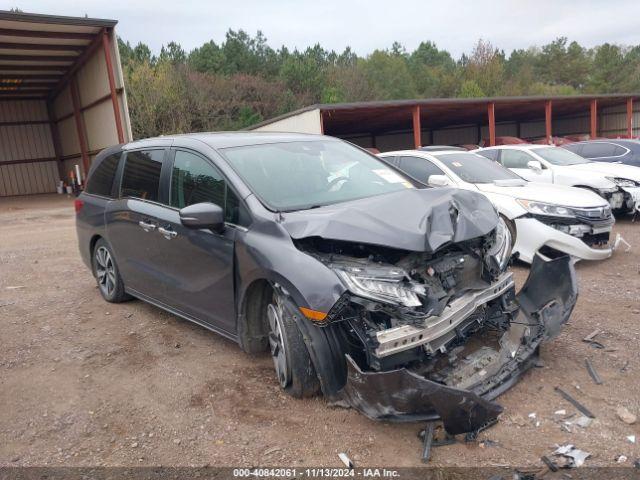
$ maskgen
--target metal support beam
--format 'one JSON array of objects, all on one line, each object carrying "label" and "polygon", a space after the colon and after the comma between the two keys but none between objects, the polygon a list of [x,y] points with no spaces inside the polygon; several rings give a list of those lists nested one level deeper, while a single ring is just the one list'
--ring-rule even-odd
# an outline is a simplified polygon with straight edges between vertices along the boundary
[{"label": "metal support beam", "polygon": [[495,104],[492,102],[488,104],[488,116],[489,138],[489,146],[495,146],[496,138],[495,115]]},{"label": "metal support beam", "polygon": [[62,161],[62,152],[60,136],[58,126],[55,121],[55,117],[53,111],[53,107],[51,103],[47,102],[46,106],[47,110],[47,114],[49,119],[50,130],[54,147],[54,151],[57,162],[58,171],[60,176],[60,180],[65,180],[66,176],[65,177],[64,165]]},{"label": "metal support beam", "polygon": [[633,137],[633,99],[628,97],[626,104],[626,117],[627,135],[628,139]]},{"label": "metal support beam", "polygon": [[79,52],[83,51],[85,47],[84,45],[48,44],[21,43],[9,42],[0,42],[0,49],[15,50],[42,51],[55,51],[60,52],[64,51]]},{"label": "metal support beam", "polygon": [[548,99],[545,103],[545,131],[546,139],[548,144],[552,144],[552,101]]},{"label": "metal support beam", "polygon": [[37,31],[17,29],[0,28],[0,35],[12,37],[33,38],[50,38],[61,39],[84,40],[91,40],[95,34],[92,33],[80,33],[70,32],[48,31],[39,30]]},{"label": "metal support beam", "polygon": [[108,32],[103,29],[102,36],[102,43],[106,64],[110,90],[113,107],[118,138],[119,143],[124,143],[124,133],[121,118],[119,102],[115,81],[114,66],[111,57],[111,44]]},{"label": "metal support beam", "polygon": [[594,139],[597,135],[597,99],[592,99],[590,103],[590,137]]},{"label": "metal support beam", "polygon": [[421,129],[421,120],[420,116],[421,116],[420,106],[414,106],[412,110],[413,133],[414,141],[414,147],[417,149],[422,146]]},{"label": "metal support beam", "polygon": [[82,115],[80,111],[80,100],[78,87],[76,77],[72,76],[70,83],[70,88],[75,120],[84,170],[85,178],[89,170],[89,160],[88,151],[85,134],[85,127]]}]

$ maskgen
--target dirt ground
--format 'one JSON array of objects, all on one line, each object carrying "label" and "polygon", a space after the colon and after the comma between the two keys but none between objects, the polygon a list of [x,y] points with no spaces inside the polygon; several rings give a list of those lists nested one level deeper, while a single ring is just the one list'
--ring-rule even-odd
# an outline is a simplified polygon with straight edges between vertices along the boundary
[{"label": "dirt ground", "polygon": [[[376,423],[351,410],[328,407],[322,398],[296,400],[279,391],[269,356],[249,357],[236,344],[138,300],[118,305],[105,304],[78,253],[72,200],[61,195],[0,199],[0,465],[89,465],[342,466],[337,454],[345,451],[358,466],[420,466],[421,443],[416,435],[421,425]],[[631,444],[625,437],[640,434],[640,424],[628,425],[615,416],[619,405],[640,416],[640,224],[621,219],[614,228],[634,247],[629,253],[618,251],[606,262],[577,264],[581,297],[564,333],[541,349],[544,367],[531,370],[517,385],[498,399],[505,409],[499,424],[480,434],[478,442],[435,448],[431,464],[437,466],[514,466],[541,465],[540,456],[551,453],[555,444],[571,443],[592,454],[586,465],[614,465],[617,455],[626,455],[628,467],[640,454],[639,444]],[[553,390],[557,384],[591,409],[597,417],[587,429],[572,425],[563,431],[555,411],[565,409],[568,416],[577,411]],[[598,349],[580,340],[597,328],[604,332],[596,338],[606,347]],[[605,382],[596,386],[584,367],[588,357]],[[520,282],[525,278],[527,269],[515,267]]]}]

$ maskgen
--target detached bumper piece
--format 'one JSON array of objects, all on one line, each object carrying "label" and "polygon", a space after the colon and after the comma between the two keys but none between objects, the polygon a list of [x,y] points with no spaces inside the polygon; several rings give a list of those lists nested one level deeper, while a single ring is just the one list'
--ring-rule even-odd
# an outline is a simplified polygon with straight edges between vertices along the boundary
[{"label": "detached bumper piece", "polygon": [[547,261],[536,255],[528,279],[516,298],[520,308],[499,341],[500,347],[487,356],[482,368],[470,373],[468,368],[463,366],[446,372],[443,382],[431,380],[406,368],[377,372],[362,371],[352,358],[347,356],[348,372],[347,381],[341,392],[342,399],[371,419],[404,422],[442,420],[446,432],[453,435],[477,431],[494,422],[503,410],[493,399],[512,386],[524,372],[533,366],[537,358],[539,342],[557,335],[570,316],[577,299],[577,286],[574,269],[569,257],[565,256]]}]

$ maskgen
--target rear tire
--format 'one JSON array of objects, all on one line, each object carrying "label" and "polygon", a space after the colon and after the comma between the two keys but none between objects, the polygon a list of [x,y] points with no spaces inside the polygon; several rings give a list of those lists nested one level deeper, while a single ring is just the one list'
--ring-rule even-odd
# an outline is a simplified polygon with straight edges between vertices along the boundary
[{"label": "rear tire", "polygon": [[267,305],[266,311],[269,327],[269,345],[276,372],[276,376],[281,387],[287,393],[293,397],[298,398],[312,397],[318,394],[320,390],[320,385],[315,368],[312,362],[303,337],[297,325],[293,314],[287,307],[282,294],[274,291],[272,303]]},{"label": "rear tire", "polygon": [[114,254],[108,244],[104,239],[100,238],[95,245],[92,256],[92,260],[93,272],[97,282],[99,290],[102,296],[107,302],[114,303],[120,303],[128,300],[132,297],[125,293],[125,288],[116,263]]}]

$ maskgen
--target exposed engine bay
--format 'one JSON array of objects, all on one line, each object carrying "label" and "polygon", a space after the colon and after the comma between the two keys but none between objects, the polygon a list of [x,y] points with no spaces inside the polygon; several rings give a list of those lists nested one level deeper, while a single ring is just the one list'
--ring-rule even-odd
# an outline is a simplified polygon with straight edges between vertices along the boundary
[{"label": "exposed engine bay", "polygon": [[331,309],[320,327],[338,330],[348,369],[345,385],[336,400],[356,408],[371,418],[401,421],[440,418],[451,434],[473,431],[494,420],[503,409],[490,401],[514,383],[519,375],[535,363],[539,342],[555,335],[566,321],[575,303],[577,294],[573,268],[567,256],[548,261],[536,256],[527,284],[516,297],[513,276],[507,269],[511,248],[511,236],[503,223],[499,221],[498,227],[485,236],[447,245],[434,252],[409,252],[386,247],[311,237],[295,241],[297,248],[313,256],[335,272],[348,289]]}]

